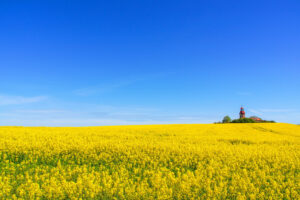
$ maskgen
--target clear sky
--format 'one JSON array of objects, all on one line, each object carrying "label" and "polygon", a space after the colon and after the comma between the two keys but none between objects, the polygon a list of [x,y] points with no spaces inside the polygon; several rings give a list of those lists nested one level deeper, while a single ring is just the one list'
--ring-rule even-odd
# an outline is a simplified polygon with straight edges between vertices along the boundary
[{"label": "clear sky", "polygon": [[256,0],[218,1],[161,0],[117,1],[62,0],[40,1],[16,1],[2,0],[0,7],[0,125],[49,126],[80,126],[126,124],[202,123],[209,123],[221,120],[227,114],[237,119],[240,106],[244,105],[247,116],[256,115],[265,119],[300,124],[300,0],[273,1]]}]

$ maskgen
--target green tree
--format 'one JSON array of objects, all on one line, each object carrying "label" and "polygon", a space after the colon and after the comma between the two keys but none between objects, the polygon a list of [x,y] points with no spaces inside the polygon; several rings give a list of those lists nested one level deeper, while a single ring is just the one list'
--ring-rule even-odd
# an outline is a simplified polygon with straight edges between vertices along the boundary
[{"label": "green tree", "polygon": [[252,119],[248,118],[240,118],[242,119],[238,119],[232,120],[232,123],[254,123],[256,122]]},{"label": "green tree", "polygon": [[231,118],[229,116],[225,116],[222,121],[224,123],[230,123],[231,122]]}]

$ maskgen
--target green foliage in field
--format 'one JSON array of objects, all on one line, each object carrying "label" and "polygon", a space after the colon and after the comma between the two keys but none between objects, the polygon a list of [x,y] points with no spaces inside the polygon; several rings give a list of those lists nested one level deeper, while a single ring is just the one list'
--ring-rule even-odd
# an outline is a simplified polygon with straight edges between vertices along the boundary
[{"label": "green foliage in field", "polygon": [[236,119],[232,120],[232,123],[255,123],[255,120],[248,118],[242,118],[240,119]]},{"label": "green foliage in field", "polygon": [[222,121],[222,123],[230,123],[231,122],[231,118],[229,116],[225,116]]}]

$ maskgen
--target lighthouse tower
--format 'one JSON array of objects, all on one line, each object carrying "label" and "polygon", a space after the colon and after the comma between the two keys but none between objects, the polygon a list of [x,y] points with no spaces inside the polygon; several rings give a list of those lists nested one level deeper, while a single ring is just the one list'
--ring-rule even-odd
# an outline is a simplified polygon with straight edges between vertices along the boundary
[{"label": "lighthouse tower", "polygon": [[239,115],[240,115],[240,119],[245,118],[245,112],[243,107],[241,107]]}]

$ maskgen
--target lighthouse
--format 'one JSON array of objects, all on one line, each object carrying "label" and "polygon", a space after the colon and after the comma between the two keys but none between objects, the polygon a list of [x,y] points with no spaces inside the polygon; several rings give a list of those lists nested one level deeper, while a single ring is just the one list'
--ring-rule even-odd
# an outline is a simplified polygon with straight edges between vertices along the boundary
[{"label": "lighthouse", "polygon": [[240,114],[239,112],[240,118],[240,119],[245,118],[245,112],[243,107],[240,108]]}]

